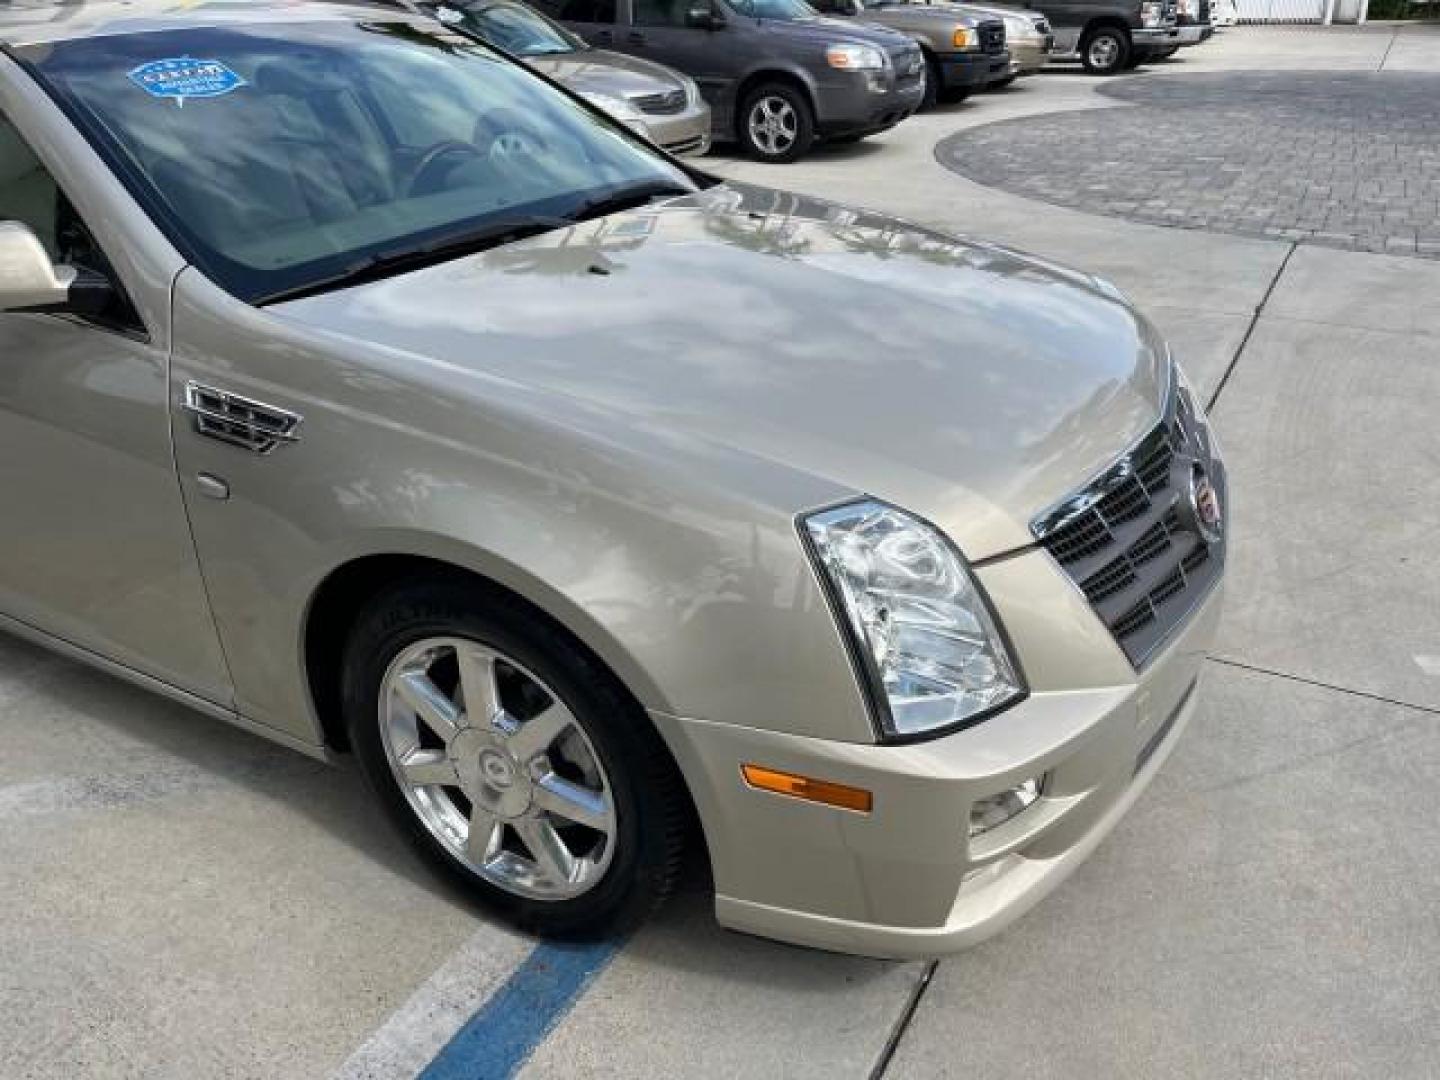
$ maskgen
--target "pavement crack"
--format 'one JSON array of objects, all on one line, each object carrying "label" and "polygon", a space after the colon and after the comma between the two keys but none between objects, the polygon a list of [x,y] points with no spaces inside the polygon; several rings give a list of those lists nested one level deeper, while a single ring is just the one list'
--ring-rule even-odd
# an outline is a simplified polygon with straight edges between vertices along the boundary
[{"label": "pavement crack", "polygon": [[1320,680],[1267,668],[1217,656],[1209,656],[1209,662],[1258,674],[1262,674],[1380,703],[1440,716],[1440,708],[1423,705],[1370,692],[1346,687]]},{"label": "pavement crack", "polygon": [[1400,33],[1400,26],[1392,28],[1390,40],[1377,68],[1377,73],[1384,71],[1386,64]]},{"label": "pavement crack", "polygon": [[1299,241],[1292,241],[1260,301],[1255,308],[1250,322],[1225,371],[1209,399],[1206,409],[1207,413],[1212,412],[1222,392],[1228,383],[1266,308],[1299,245]]},{"label": "pavement crack", "polygon": [[931,960],[926,965],[910,994],[905,1006],[893,1027],[870,1075],[869,1080],[882,1080],[899,1046],[901,1040],[911,1024],[920,1003],[931,983],[938,966],[939,960]]}]

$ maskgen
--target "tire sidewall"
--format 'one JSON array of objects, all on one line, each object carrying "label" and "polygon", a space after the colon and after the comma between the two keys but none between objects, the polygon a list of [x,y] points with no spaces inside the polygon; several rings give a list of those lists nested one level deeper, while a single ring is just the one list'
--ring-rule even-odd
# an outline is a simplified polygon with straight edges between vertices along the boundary
[{"label": "tire sidewall", "polygon": [[[807,153],[815,140],[815,124],[813,111],[805,94],[786,83],[772,82],[759,85],[746,94],[741,104],[737,135],[748,156],[758,161],[780,164],[791,163]],[[771,96],[783,98],[795,112],[797,119],[796,138],[787,150],[780,154],[767,154],[751,138],[749,127],[750,115],[755,105],[762,99]]]},{"label": "tire sidewall", "polygon": [[[632,763],[654,760],[657,734],[624,693],[561,632],[518,615],[511,618],[497,598],[489,597],[481,604],[450,601],[452,592],[421,588],[392,596],[362,617],[347,646],[342,678],[344,708],[351,744],[366,780],[388,815],[431,865],[464,890],[472,891],[525,928],[558,935],[582,935],[602,926],[628,926],[644,918],[668,890],[667,874],[673,876],[674,807],[659,804]],[[545,681],[569,708],[586,733],[607,776],[616,814],[612,859],[601,880],[580,896],[552,902],[513,894],[472,872],[422,824],[392,771],[380,730],[380,691],[388,666],[403,649],[431,636],[467,638],[507,655]]]},{"label": "tire sidewall", "polygon": [[926,83],[922,99],[917,111],[925,111],[935,108],[940,102],[942,90],[942,80],[940,67],[936,59],[927,52],[925,56],[925,71]]},{"label": "tire sidewall", "polygon": [[[1081,47],[1082,64],[1087,72],[1098,75],[1112,75],[1125,70],[1132,53],[1132,47],[1128,34],[1115,27],[1104,26],[1086,35]],[[1104,68],[1093,64],[1090,57],[1090,47],[1098,37],[1112,37],[1117,43],[1116,57],[1114,63]]]}]

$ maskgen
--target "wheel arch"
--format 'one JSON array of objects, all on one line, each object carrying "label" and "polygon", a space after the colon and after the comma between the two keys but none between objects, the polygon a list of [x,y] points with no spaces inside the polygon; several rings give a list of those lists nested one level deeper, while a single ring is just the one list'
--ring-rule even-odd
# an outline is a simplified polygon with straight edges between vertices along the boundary
[{"label": "wheel arch", "polygon": [[1083,28],[1077,42],[1077,49],[1083,49],[1085,43],[1092,34],[1101,28],[1113,28],[1124,32],[1128,40],[1131,36],[1131,28],[1123,17],[1112,15],[1105,15],[1090,19]]},{"label": "wheel arch", "polygon": [[352,555],[336,562],[310,592],[302,615],[299,648],[303,676],[316,725],[327,749],[349,749],[340,702],[340,671],[347,631],[360,611],[380,591],[404,580],[456,580],[503,592],[560,629],[593,656],[642,710],[668,710],[669,704],[660,689],[628,651],[580,608],[511,564],[470,551],[436,550],[435,544],[390,547]]}]

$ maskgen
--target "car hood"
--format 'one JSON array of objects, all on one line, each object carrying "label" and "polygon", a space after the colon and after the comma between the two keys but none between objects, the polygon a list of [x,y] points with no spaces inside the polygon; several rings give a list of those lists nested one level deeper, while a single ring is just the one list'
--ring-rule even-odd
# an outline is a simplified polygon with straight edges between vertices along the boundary
[{"label": "car hood", "polygon": [[912,29],[923,29],[942,24],[946,26],[974,26],[985,18],[950,5],[940,6],[907,4],[866,10],[859,18],[884,26]]},{"label": "car hood", "polygon": [[795,195],[726,185],[393,278],[273,306],[271,312],[345,339],[350,353],[370,343],[582,401],[625,428],[666,429],[827,481],[838,498],[861,492],[895,503],[942,525],[973,560],[1031,544],[1029,521],[1094,475],[1157,422],[1168,377],[1163,343],[1117,292],[1094,279],[987,244],[955,239],[891,219]]},{"label": "car hood", "polygon": [[811,18],[784,20],[762,19],[762,24],[769,32],[783,34],[791,40],[807,40],[823,45],[847,41],[855,41],[891,49],[911,43],[909,37],[879,25],[850,19],[819,16]]},{"label": "car hood", "polygon": [[575,92],[602,94],[624,98],[634,95],[661,93],[678,89],[682,84],[669,70],[653,62],[599,49],[588,49],[565,54],[532,56],[524,59],[528,65],[561,82]]}]

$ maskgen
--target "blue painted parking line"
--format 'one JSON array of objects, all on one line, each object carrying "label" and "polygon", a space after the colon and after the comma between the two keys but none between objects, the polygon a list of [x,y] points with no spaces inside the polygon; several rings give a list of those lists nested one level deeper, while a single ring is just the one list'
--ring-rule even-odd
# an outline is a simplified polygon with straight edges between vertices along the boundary
[{"label": "blue painted parking line", "polygon": [[624,942],[614,940],[590,943],[541,942],[420,1074],[421,1080],[502,1080],[512,1077],[575,1003],[595,976],[606,967]]}]

